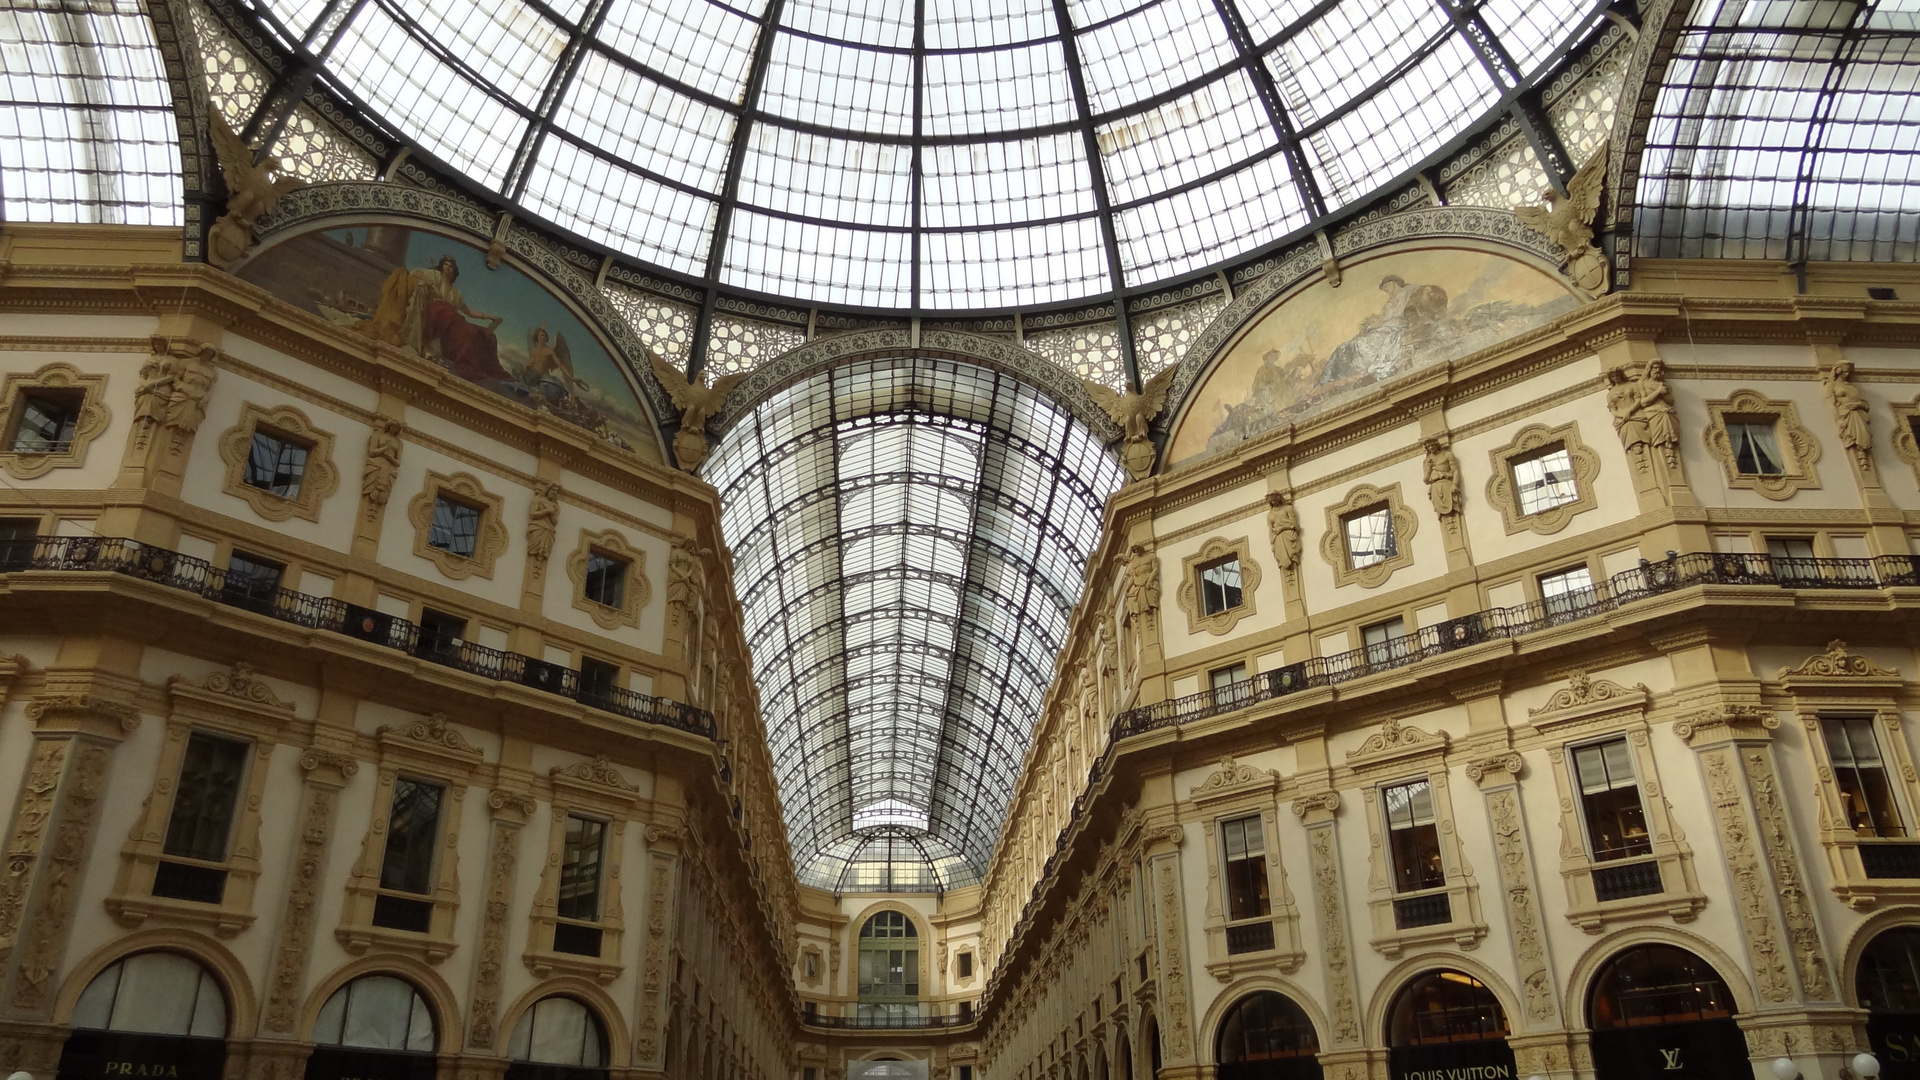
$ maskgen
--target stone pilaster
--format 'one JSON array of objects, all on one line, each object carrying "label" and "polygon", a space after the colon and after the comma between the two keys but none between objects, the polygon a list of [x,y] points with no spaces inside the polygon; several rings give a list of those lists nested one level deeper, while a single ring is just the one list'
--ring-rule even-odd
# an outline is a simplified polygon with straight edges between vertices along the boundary
[{"label": "stone pilaster", "polygon": [[37,725],[26,778],[19,790],[7,842],[7,863],[0,879],[0,962],[5,963],[0,983],[0,1019],[43,1020],[51,1016],[57,973],[62,966],[115,746],[140,723],[135,707],[88,692],[48,694],[29,702],[26,712]]},{"label": "stone pilaster", "polygon": [[267,1037],[292,1038],[296,1031],[305,988],[321,875],[325,868],[338,806],[338,793],[358,770],[358,762],[349,755],[315,747],[304,751],[298,761],[305,774],[304,795],[292,873],[266,989],[266,999],[260,1026]]},{"label": "stone pilaster", "polygon": [[488,803],[492,811],[492,826],[488,850],[487,889],[469,998],[467,1048],[482,1054],[497,1050],[502,972],[505,965],[505,948],[516,876],[517,856],[521,829],[537,807],[532,795],[499,787],[489,795]]},{"label": "stone pilaster", "polygon": [[1291,805],[1307,831],[1310,872],[1321,939],[1320,955],[1325,978],[1329,1024],[1328,1049],[1353,1050],[1363,1044],[1357,984],[1352,956],[1352,939],[1343,900],[1335,816],[1342,802],[1338,792],[1329,790],[1303,795]]}]

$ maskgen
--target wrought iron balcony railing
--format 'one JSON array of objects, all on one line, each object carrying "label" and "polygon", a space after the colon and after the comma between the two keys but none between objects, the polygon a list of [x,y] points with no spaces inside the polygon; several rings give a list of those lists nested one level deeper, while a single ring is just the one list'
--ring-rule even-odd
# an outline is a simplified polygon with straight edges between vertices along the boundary
[{"label": "wrought iron balcony railing", "polygon": [[712,739],[716,734],[713,716],[705,709],[584,678],[580,671],[529,656],[423,633],[421,627],[408,619],[331,598],[264,586],[257,580],[234,575],[201,559],[121,537],[41,537],[0,540],[0,574],[25,571],[94,571],[121,574],[195,594],[209,600],[305,628],[341,634],[444,666],[490,679],[528,686],[644,723],[658,724]]},{"label": "wrought iron balcony railing", "polygon": [[1862,589],[1920,585],[1920,556],[1898,555],[1851,559],[1773,558],[1764,554],[1696,553],[1643,562],[1595,587],[1521,605],[1482,611],[1429,626],[1407,636],[1262,672],[1242,683],[1129,709],[1116,717],[1111,735],[1114,740],[1169,726],[1176,726],[1244,709],[1258,703],[1399,668],[1490,640],[1514,637],[1603,614],[1648,597],[1698,585],[1756,585],[1800,589]]}]

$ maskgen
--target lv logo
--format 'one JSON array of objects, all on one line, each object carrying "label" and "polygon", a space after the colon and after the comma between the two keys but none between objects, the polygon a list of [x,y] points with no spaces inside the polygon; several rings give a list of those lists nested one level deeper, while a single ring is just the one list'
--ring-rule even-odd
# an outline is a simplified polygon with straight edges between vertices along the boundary
[{"label": "lv logo", "polygon": [[1668,1049],[1659,1047],[1659,1052],[1663,1059],[1663,1071],[1677,1071],[1683,1069],[1681,1061],[1681,1048]]}]

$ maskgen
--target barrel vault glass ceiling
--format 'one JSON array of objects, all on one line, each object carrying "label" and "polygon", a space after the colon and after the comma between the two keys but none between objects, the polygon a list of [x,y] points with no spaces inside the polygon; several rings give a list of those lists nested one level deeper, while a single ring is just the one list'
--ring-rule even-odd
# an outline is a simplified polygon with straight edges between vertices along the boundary
[{"label": "barrel vault glass ceiling", "polygon": [[808,376],[768,397],[729,431],[703,474],[717,487],[794,854],[803,882],[838,891],[936,891],[977,881],[990,858],[1099,528],[1104,501],[1124,478],[1090,430],[1044,394],[1009,375],[957,362],[902,358],[864,361]]}]

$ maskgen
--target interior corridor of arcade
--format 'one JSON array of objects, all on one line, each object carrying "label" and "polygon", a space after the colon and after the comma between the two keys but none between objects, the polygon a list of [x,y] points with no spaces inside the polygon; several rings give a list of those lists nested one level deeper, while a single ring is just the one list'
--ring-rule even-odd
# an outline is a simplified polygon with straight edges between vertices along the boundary
[{"label": "interior corridor of arcade", "polygon": [[0,1077],[53,1080],[1920,1080],[1920,535],[1920,218],[1910,174],[1920,93],[1920,7],[1895,0],[0,0]]}]

